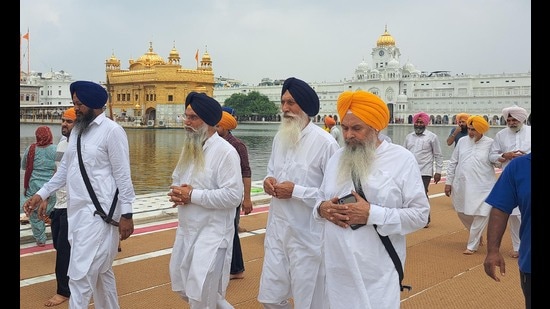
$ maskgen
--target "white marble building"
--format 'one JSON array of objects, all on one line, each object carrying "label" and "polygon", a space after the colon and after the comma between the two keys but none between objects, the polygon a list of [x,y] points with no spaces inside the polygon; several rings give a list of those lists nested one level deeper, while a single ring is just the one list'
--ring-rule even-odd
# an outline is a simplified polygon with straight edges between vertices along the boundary
[{"label": "white marble building", "polygon": [[[401,65],[399,59],[401,54],[394,39],[386,29],[376,42],[376,46],[372,48],[370,65],[364,60],[359,63],[352,78],[342,82],[309,84],[317,91],[321,102],[319,115],[315,121],[319,121],[326,115],[336,115],[336,101],[340,93],[346,90],[364,90],[377,94],[387,103],[391,113],[391,123],[410,123],[414,114],[420,111],[430,114],[434,124],[452,124],[457,113],[463,112],[482,115],[493,124],[504,124],[501,113],[502,109],[514,105],[521,106],[531,113],[531,72],[471,75],[453,75],[448,71],[424,72],[419,70],[410,62]],[[214,96],[221,104],[234,93],[240,92],[245,94],[251,91],[257,91],[267,96],[274,104],[279,104],[281,85],[265,86],[244,86],[234,82],[230,87],[221,84],[214,89]]]}]

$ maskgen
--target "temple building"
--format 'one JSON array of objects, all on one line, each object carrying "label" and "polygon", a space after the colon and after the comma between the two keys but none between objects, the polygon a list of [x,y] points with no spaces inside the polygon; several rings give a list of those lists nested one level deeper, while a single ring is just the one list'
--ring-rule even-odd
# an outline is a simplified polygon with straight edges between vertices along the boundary
[{"label": "temple building", "polygon": [[106,112],[108,116],[120,122],[132,121],[137,125],[145,125],[149,127],[173,127],[182,126],[182,116],[184,112],[184,105],[186,96],[193,91],[205,93],[213,97],[214,83],[214,74],[212,70],[212,61],[207,51],[203,54],[199,64],[198,51],[195,57],[198,67],[194,69],[181,67],[179,53],[174,46],[171,50],[166,61],[161,56],[154,52],[152,42],[150,42],[148,51],[136,60],[130,59],[128,69],[121,69],[120,61],[114,54],[105,62],[106,70],[106,81],[105,85],[110,95]]}]

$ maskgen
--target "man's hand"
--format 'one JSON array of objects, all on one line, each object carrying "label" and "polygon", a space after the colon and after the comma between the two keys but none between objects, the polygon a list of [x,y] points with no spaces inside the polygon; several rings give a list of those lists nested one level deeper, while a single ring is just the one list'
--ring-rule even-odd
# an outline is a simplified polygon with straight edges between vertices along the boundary
[{"label": "man's hand", "polygon": [[34,194],[33,196],[25,201],[23,205],[23,209],[27,217],[30,217],[30,215],[40,204],[43,201],[39,194]]},{"label": "man's hand", "polygon": [[497,282],[500,282],[500,278],[497,276],[496,271],[496,267],[499,267],[500,272],[501,276],[505,276],[505,261],[501,253],[500,252],[497,252],[493,253],[488,253],[485,259],[484,264],[484,269],[487,275],[493,279]]},{"label": "man's hand", "polygon": [[275,197],[281,199],[287,199],[292,198],[292,195],[294,187],[294,183],[289,181],[285,181],[274,185]]},{"label": "man's hand", "polygon": [[133,219],[127,219],[123,217],[121,217],[119,223],[119,228],[120,240],[125,240],[130,237],[131,233],[132,235],[134,231],[134,226]]}]

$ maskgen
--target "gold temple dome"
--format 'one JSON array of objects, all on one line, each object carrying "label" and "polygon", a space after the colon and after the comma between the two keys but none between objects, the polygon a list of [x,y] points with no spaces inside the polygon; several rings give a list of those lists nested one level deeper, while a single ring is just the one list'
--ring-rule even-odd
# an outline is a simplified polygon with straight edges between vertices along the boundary
[{"label": "gold temple dome", "polygon": [[165,62],[163,58],[153,51],[152,42],[150,42],[150,46],[148,52],[147,52],[135,61],[138,63],[140,63],[146,66],[152,66],[156,65],[165,64]]},{"label": "gold temple dome", "polygon": [[377,43],[377,47],[386,46],[395,46],[395,39],[391,36],[387,30],[387,26],[386,25],[384,33],[378,38]]}]

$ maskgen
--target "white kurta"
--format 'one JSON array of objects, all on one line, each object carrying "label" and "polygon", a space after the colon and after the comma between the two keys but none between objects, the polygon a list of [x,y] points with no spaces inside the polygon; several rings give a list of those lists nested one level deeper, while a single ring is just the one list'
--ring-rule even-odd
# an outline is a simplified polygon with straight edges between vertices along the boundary
[{"label": "white kurta", "polygon": [[[90,269],[93,259],[105,259],[104,267],[110,269],[118,251],[119,235],[118,227],[105,223],[98,215],[94,215],[96,209],[87,190],[80,171],[77,150],[77,137],[79,132],[75,126],[72,131],[67,148],[62,158],[58,169],[52,178],[38,193],[43,199],[66,185],[69,203],[67,207],[68,223],[68,238],[71,245],[71,260],[68,273],[71,280],[77,280],[95,271],[102,272],[106,269]],[[81,141],[82,155],[85,168],[95,193],[105,213],[109,212],[117,187],[119,191],[118,200],[113,217],[114,221],[119,221],[121,213],[132,213],[132,204],[135,199],[135,195],[131,179],[131,174],[129,158],[129,148],[126,133],[120,125],[106,117],[104,113],[96,117],[82,137]]]},{"label": "white kurta", "polygon": [[[328,299],[331,309],[367,308],[400,308],[400,290],[398,274],[387,251],[373,226],[375,223],[381,235],[388,235],[400,259],[404,269],[406,254],[406,242],[405,235],[423,228],[428,221],[430,207],[415,157],[404,147],[383,141],[376,151],[376,158],[372,167],[372,173],[365,179],[361,179],[362,188],[371,207],[367,225],[356,230],[342,228],[320,217],[314,207],[313,217],[324,225],[323,249]],[[340,149],[329,161],[316,206],[324,200],[349,194],[354,187],[351,178],[345,182],[337,183],[338,163],[344,149]]]},{"label": "white kurta", "polygon": [[[494,163],[498,162],[498,158],[505,152],[520,150],[527,153],[531,153],[531,126],[524,124],[519,132],[514,132],[508,127],[501,130],[496,134],[490,151],[489,157],[490,161]],[[513,209],[512,215],[516,216],[520,215],[519,208],[517,207]],[[504,169],[510,161],[506,161],[501,167]]]},{"label": "white kurta", "polygon": [[[403,146],[413,153],[419,166],[422,176],[428,176],[433,177],[434,173],[438,173],[441,174],[443,166],[443,157],[438,136],[426,128],[423,133],[419,135],[414,132],[409,133],[405,138]],[[435,172],[434,171],[434,164],[435,166]]]},{"label": "white kurta", "polygon": [[269,210],[264,247],[264,260],[258,298],[259,302],[276,303],[293,296],[295,308],[312,308],[311,304],[321,261],[321,227],[319,223],[312,220],[311,213],[317,199],[319,187],[325,174],[325,167],[331,155],[339,149],[339,145],[331,135],[316,125],[310,122],[302,131],[298,146],[293,149],[287,148],[281,142],[279,133],[274,137],[271,154],[268,164],[266,177],[274,177],[279,182],[290,181],[295,184],[291,199],[280,199],[272,197]]},{"label": "white kurta", "polygon": [[203,146],[205,161],[205,169],[193,174],[194,166],[181,174],[175,169],[172,175],[172,185],[190,184],[193,188],[191,203],[178,206],[178,226],[170,262],[170,273],[172,289],[196,301],[200,301],[207,274],[214,266],[215,258],[219,248],[227,248],[222,272],[221,293],[223,297],[229,282],[229,277],[234,230],[235,205],[240,203],[244,191],[241,173],[240,158],[234,147],[216,133],[209,137]]},{"label": "white kurta", "polygon": [[448,165],[446,179],[446,184],[452,186],[451,197],[453,205],[456,211],[468,215],[473,215],[488,216],[491,208],[488,204],[485,203],[485,199],[496,182],[496,175],[494,166],[489,160],[489,152],[493,139],[484,135],[475,143],[473,138],[467,137],[461,138],[458,142],[452,154]]}]

